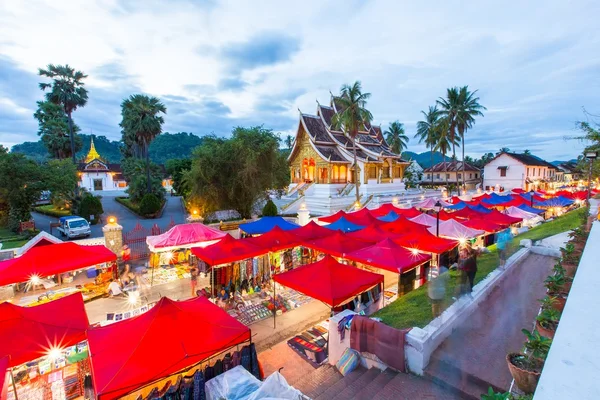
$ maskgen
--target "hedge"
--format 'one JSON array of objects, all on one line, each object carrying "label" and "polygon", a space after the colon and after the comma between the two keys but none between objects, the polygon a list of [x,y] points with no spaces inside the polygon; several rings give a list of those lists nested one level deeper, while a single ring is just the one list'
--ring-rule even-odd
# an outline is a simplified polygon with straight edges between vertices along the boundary
[{"label": "hedge", "polygon": [[134,203],[127,197],[115,197],[115,200],[127,208],[140,217],[150,219],[157,218],[165,204],[166,203],[165,199],[161,200],[161,205],[157,212],[153,215],[146,216],[141,213],[139,205]]},{"label": "hedge", "polygon": [[52,204],[48,205],[38,206],[33,208],[35,212],[46,215],[58,218],[71,215],[71,210],[67,209],[62,210],[56,209]]}]

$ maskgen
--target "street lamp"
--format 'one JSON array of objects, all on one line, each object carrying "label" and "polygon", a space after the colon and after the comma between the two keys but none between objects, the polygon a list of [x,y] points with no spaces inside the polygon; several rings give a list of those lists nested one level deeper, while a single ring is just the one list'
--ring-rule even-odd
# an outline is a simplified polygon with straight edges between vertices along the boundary
[{"label": "street lamp", "polygon": [[434,207],[434,211],[435,209],[437,219],[436,220],[436,236],[440,237],[439,236],[439,214],[442,208],[442,206],[439,200],[435,203]]},{"label": "street lamp", "polygon": [[595,151],[586,151],[585,153],[585,157],[589,160],[588,181],[587,201],[588,207],[589,205],[591,194],[591,180],[592,168],[593,160],[597,158],[599,154]]},{"label": "street lamp", "polygon": [[531,189],[529,193],[530,195],[530,204],[531,208],[533,208],[534,200],[534,195],[535,193],[533,189],[532,190]]}]

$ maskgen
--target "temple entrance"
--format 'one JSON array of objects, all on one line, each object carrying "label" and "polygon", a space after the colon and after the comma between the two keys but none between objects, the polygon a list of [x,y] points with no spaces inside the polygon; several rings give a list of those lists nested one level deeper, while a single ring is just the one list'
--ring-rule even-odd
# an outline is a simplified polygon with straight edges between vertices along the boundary
[{"label": "temple entrance", "polygon": [[311,183],[314,181],[315,177],[315,162],[313,158],[308,159],[306,157],[303,161],[302,166],[302,175],[304,182]]},{"label": "temple entrance", "polygon": [[93,190],[95,191],[99,191],[103,190],[103,186],[102,179],[94,179],[93,182]]}]

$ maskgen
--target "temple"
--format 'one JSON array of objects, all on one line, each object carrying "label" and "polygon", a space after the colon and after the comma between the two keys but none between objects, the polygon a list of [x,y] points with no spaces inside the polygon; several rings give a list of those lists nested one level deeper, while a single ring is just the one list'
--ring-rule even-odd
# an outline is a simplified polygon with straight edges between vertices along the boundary
[{"label": "temple", "polygon": [[402,193],[405,188],[403,181],[404,171],[410,162],[402,160],[398,154],[393,153],[384,138],[380,127],[365,123],[356,138],[357,158],[357,166],[354,165],[353,145],[352,140],[344,132],[331,129],[332,117],[341,110],[333,96],[328,107],[318,103],[316,115],[305,114],[301,112],[294,142],[288,160],[290,165],[291,183],[288,196],[297,192],[306,197],[306,203],[311,203],[314,198],[330,198],[349,197],[351,205],[355,187],[354,176],[354,167],[358,168],[358,186],[362,204],[366,202],[369,196],[378,195],[393,195]]}]

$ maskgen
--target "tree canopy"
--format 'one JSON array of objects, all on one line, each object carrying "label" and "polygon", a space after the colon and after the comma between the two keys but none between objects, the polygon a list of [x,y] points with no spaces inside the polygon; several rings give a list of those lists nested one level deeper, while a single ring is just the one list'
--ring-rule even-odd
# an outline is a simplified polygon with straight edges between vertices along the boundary
[{"label": "tree canopy", "polygon": [[[52,157],[57,159],[72,158],[70,141],[68,118],[62,106],[48,101],[37,101],[38,108],[34,115],[38,122],[39,127],[38,134]],[[76,135],[75,139],[75,151],[78,152],[82,147],[82,141],[80,137]],[[80,131],[79,127],[73,123],[73,131],[75,134]]]},{"label": "tree canopy", "polygon": [[404,125],[398,121],[394,121],[384,133],[386,136],[386,140],[392,151],[397,154],[401,155],[402,151],[407,148],[407,146],[409,139],[405,132]]}]

